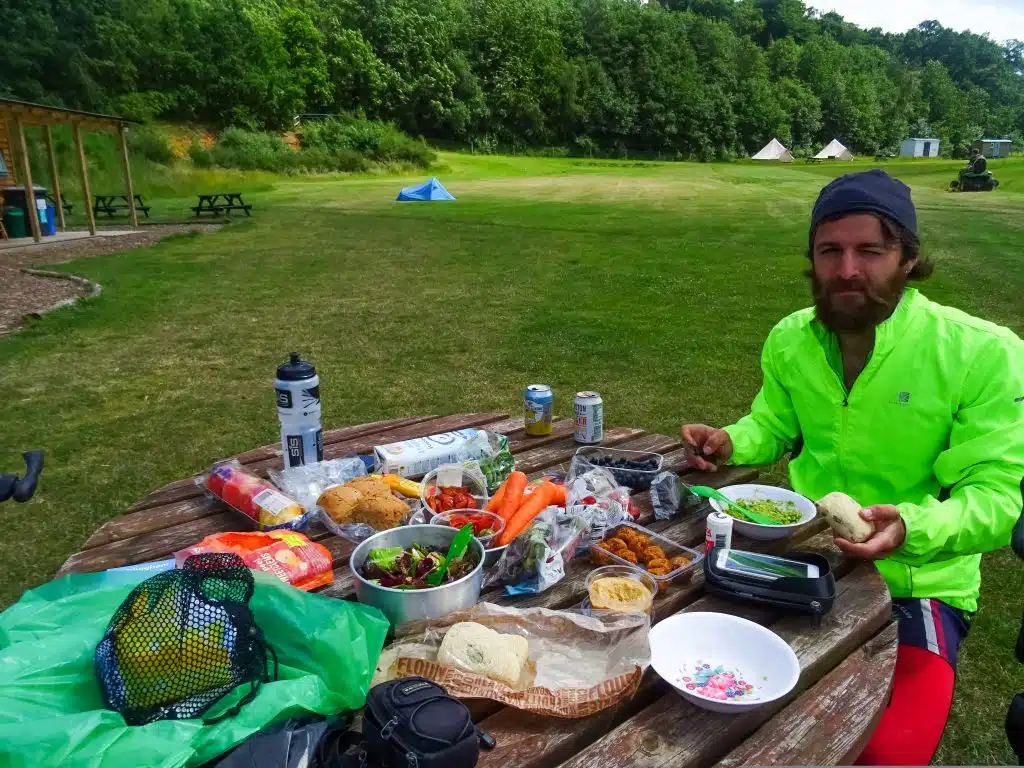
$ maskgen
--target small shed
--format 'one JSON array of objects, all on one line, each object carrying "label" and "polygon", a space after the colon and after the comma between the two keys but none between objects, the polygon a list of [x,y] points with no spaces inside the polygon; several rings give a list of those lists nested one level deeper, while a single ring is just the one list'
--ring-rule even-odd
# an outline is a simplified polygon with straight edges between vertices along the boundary
[{"label": "small shed", "polygon": [[940,140],[936,138],[907,138],[901,144],[899,153],[901,157],[939,157]]},{"label": "small shed", "polygon": [[971,145],[971,150],[978,150],[985,157],[991,159],[995,158],[1010,157],[1012,150],[1012,141],[1009,139],[982,139],[975,142]]},{"label": "small shed", "polygon": [[[120,152],[132,229],[138,227],[126,141],[127,124],[137,124],[137,121],[122,117],[61,108],[10,99],[0,99],[0,196],[5,188],[20,186],[25,190],[35,190],[26,139],[26,127],[39,127],[47,154],[50,183],[49,190],[54,200],[57,223],[61,230],[65,229],[64,213],[51,127],[57,123],[71,126],[77,157],[85,210],[90,234],[96,235],[96,227],[88,179],[88,169],[82,139],[82,130],[111,132],[116,135]],[[27,213],[33,237],[37,242],[42,239],[38,212],[34,205],[27,204]],[[26,193],[26,201],[32,197]]]}]

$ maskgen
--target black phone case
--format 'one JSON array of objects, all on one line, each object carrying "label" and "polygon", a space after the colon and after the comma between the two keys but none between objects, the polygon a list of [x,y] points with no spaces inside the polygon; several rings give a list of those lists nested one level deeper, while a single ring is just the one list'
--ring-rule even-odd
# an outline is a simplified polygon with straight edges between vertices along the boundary
[{"label": "black phone case", "polygon": [[798,612],[811,614],[820,618],[831,610],[835,596],[835,579],[828,559],[818,553],[802,552],[791,552],[784,554],[785,558],[818,566],[820,575],[815,578],[785,577],[768,582],[740,574],[720,570],[716,565],[718,553],[723,550],[714,546],[703,559],[706,584],[709,591],[727,597],[780,607]]}]

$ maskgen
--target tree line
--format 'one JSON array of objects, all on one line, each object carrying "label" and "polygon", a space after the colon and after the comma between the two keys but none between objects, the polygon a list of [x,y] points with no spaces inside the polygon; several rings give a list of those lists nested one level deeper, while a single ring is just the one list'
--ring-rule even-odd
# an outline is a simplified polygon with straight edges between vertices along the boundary
[{"label": "tree line", "polygon": [[410,134],[483,150],[558,147],[581,154],[626,155],[639,152],[686,159],[723,159],[755,151],[774,136],[799,151],[818,147],[835,136],[860,153],[892,152],[906,136],[940,137],[944,153],[960,154],[981,135],[1020,138],[1024,128],[1024,43],[1001,43],[927,22],[901,35],[861,29],[834,13],[820,15],[797,0],[467,0],[21,0],[3,10],[4,45],[0,47],[0,95],[90,110],[226,127],[280,130],[298,113],[342,113],[391,122]]}]

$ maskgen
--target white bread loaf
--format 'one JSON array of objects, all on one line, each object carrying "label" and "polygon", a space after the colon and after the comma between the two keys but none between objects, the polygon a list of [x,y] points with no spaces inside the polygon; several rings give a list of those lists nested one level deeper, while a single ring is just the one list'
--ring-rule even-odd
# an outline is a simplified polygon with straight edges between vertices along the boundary
[{"label": "white bread loaf", "polygon": [[525,638],[515,635],[501,634],[483,625],[472,622],[462,622],[454,625],[449,629],[442,641],[437,658],[440,664],[457,667],[489,678],[514,687],[520,678],[528,657],[528,645]]},{"label": "white bread loaf", "polygon": [[852,498],[842,492],[832,492],[817,502],[817,509],[828,522],[835,536],[854,542],[859,543],[866,541],[873,533],[873,526],[860,516],[861,506]]}]

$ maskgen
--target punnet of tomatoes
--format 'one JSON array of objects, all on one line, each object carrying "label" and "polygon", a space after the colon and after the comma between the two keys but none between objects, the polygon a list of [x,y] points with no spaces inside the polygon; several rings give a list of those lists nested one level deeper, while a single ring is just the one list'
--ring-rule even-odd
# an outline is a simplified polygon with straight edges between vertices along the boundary
[{"label": "punnet of tomatoes", "polygon": [[433,487],[426,501],[434,513],[446,512],[455,509],[474,509],[478,508],[477,502],[467,486],[450,486],[446,487]]}]

